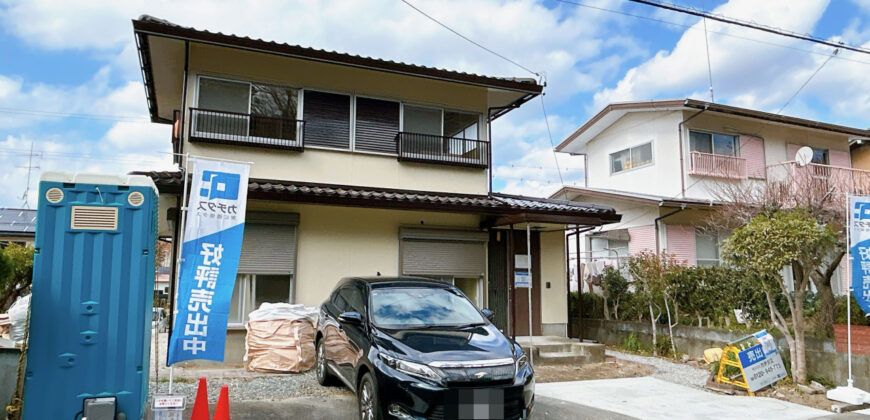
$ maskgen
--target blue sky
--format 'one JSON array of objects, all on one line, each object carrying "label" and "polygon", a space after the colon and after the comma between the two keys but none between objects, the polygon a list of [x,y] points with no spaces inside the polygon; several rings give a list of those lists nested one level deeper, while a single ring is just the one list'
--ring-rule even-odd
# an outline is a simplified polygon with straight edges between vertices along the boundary
[{"label": "blue sky", "polygon": [[[28,151],[32,143],[37,154],[29,198],[34,206],[37,172],[51,170],[123,173],[134,169],[171,169],[168,126],[149,123],[130,20],[145,13],[194,27],[364,55],[498,76],[530,76],[527,72],[481,50],[431,22],[397,0],[345,1],[305,1],[261,0],[240,10],[230,1],[88,1],[0,0],[0,156],[5,164],[0,166],[0,207],[22,206],[26,183]],[[704,33],[699,19],[620,0],[574,0],[583,7],[558,1],[456,0],[409,0],[419,8],[488,47],[547,76],[545,103],[555,144],[609,102],[687,97],[709,98]],[[830,48],[708,21],[713,80],[717,102],[776,112],[832,52]],[[679,3],[856,45],[870,46],[870,0],[683,1]],[[494,123],[495,190],[546,196],[561,186],[540,102],[538,98]],[[783,112],[787,114],[858,127],[870,127],[870,56],[841,51]],[[583,184],[582,159],[558,156],[565,184]]]}]

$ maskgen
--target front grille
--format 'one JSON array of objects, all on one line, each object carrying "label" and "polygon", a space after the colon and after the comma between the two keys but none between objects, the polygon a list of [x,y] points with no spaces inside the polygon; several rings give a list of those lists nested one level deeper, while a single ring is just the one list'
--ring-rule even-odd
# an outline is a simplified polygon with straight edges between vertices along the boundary
[{"label": "front grille", "polygon": [[462,367],[440,368],[444,376],[443,382],[450,385],[460,385],[464,384],[471,385],[479,385],[485,383],[501,382],[513,380],[515,373],[515,368],[513,364],[507,364],[505,365],[482,367]]}]

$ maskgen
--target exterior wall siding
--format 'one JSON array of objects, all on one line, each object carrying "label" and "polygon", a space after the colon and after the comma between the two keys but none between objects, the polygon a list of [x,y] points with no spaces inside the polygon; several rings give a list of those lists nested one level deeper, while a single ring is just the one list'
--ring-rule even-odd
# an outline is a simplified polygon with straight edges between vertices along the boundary
[{"label": "exterior wall siding", "polygon": [[764,148],[764,143],[762,139],[750,136],[740,136],[740,146],[739,148],[740,156],[746,159],[747,175],[751,178],[757,178],[764,179],[766,176],[766,170]]},{"label": "exterior wall siding", "polygon": [[684,261],[687,266],[696,266],[695,227],[686,225],[667,225],[665,229],[667,242],[667,252],[675,255],[680,261]]},{"label": "exterior wall siding", "polygon": [[629,235],[629,254],[634,255],[644,251],[656,251],[656,247],[655,230],[654,226],[650,225],[648,226],[636,227],[628,229]]},{"label": "exterior wall siding", "polygon": [[[541,267],[541,323],[546,324],[556,324],[567,323],[567,288],[565,248],[565,234],[559,230],[555,232],[541,232],[540,239],[541,255],[540,259]],[[565,335],[564,331],[559,335]]]}]

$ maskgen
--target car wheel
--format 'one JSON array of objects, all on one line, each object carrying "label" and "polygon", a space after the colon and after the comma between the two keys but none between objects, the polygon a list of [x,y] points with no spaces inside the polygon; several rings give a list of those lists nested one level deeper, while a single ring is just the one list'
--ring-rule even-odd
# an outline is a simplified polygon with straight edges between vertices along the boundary
[{"label": "car wheel", "polygon": [[382,416],[376,388],[372,375],[366,372],[360,381],[357,394],[360,419],[363,420],[381,420]]},{"label": "car wheel", "polygon": [[318,340],[316,347],[316,360],[315,369],[318,383],[323,386],[330,386],[336,383],[336,379],[329,370],[324,355],[324,347],[323,340]]}]

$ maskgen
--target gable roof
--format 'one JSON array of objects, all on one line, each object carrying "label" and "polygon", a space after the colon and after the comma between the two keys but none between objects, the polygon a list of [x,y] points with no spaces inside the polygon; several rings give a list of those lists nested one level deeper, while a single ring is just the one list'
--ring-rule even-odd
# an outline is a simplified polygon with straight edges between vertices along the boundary
[{"label": "gable roof", "polygon": [[149,49],[149,36],[155,36],[274,54],[300,59],[368,69],[406,75],[518,92],[533,96],[540,94],[544,87],[531,78],[495,77],[399,62],[314,48],[247,37],[186,27],[161,19],[147,15],[143,15],[132,21],[136,37],[152,122],[164,122],[171,123],[158,115]]},{"label": "gable roof", "polygon": [[676,99],[672,100],[637,101],[609,104],[571,134],[556,147],[556,151],[581,153],[586,150],[584,145],[626,114],[633,112],[696,110],[703,110],[747,118],[757,119],[777,124],[781,124],[865,138],[870,137],[870,130],[833,124],[761,111],[733,106],[713,103],[692,99]]}]

